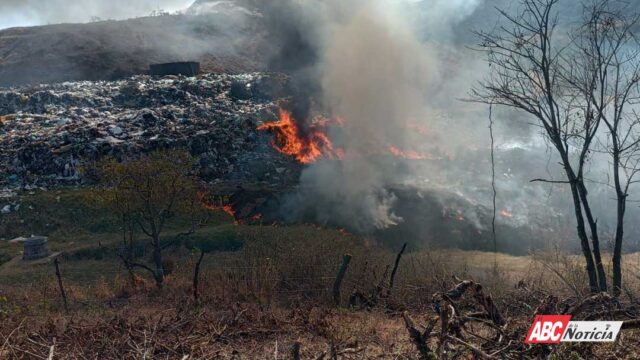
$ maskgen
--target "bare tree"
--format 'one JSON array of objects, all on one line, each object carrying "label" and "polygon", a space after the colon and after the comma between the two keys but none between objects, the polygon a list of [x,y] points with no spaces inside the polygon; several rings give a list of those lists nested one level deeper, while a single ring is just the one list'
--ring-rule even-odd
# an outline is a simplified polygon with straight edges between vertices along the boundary
[{"label": "bare tree", "polygon": [[197,180],[192,176],[194,163],[187,151],[169,151],[163,150],[120,162],[113,160],[101,164],[99,173],[100,184],[95,191],[95,199],[103,206],[114,210],[122,217],[124,228],[124,246],[133,246],[133,226],[136,226],[139,230],[150,238],[153,251],[153,267],[134,261],[132,252],[125,252],[121,257],[129,269],[136,267],[148,270],[153,276],[158,287],[162,287],[164,276],[164,270],[162,252],[168,245],[194,232],[198,222],[195,216],[191,216],[190,229],[175,236],[173,242],[161,243],[161,237],[169,220],[176,217],[176,213],[194,215],[199,207],[199,201],[197,195]]},{"label": "bare tree", "polygon": [[[600,126],[600,117],[594,115],[589,106],[580,95],[566,80],[566,59],[564,55],[571,43],[568,38],[556,34],[558,19],[553,10],[558,0],[521,0],[521,13],[514,16],[498,9],[505,23],[494,32],[477,32],[481,49],[487,53],[491,71],[489,77],[471,92],[476,101],[515,108],[533,116],[545,137],[556,150],[566,177],[562,181],[539,179],[533,181],[568,184],[571,190],[578,236],[585,261],[591,292],[607,291],[606,276],[601,258],[597,222],[592,213],[584,177],[585,167]],[[591,237],[591,245],[587,231],[587,223]]]},{"label": "bare tree", "polygon": [[585,6],[584,17],[584,24],[579,28],[574,37],[575,55],[570,57],[568,63],[573,65],[567,80],[581,92],[590,111],[604,124],[606,134],[601,142],[599,150],[608,153],[611,158],[612,185],[616,194],[616,227],[612,262],[613,266],[613,291],[616,296],[620,295],[622,283],[622,247],[624,235],[624,223],[629,189],[640,169],[640,136],[638,130],[640,119],[634,108],[640,98],[640,92],[638,86],[640,82],[640,50],[633,29],[639,24],[640,16],[625,3],[600,0]]}]

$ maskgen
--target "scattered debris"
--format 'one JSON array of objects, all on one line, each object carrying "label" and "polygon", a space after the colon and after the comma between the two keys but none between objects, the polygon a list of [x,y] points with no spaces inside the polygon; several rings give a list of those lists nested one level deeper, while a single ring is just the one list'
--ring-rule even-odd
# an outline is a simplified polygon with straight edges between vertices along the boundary
[{"label": "scattered debris", "polygon": [[172,62],[174,63],[150,64],[150,75],[158,75],[160,76],[173,75],[197,76],[200,72],[200,62]]},{"label": "scattered debris", "polygon": [[[4,89],[0,89],[0,115],[3,119],[0,128],[0,183],[9,189],[76,184],[88,180],[80,169],[106,156],[120,158],[161,148],[186,147],[200,159],[201,175],[207,180],[230,181],[285,181],[296,178],[295,171],[285,171],[297,165],[294,160],[280,154],[270,147],[270,135],[255,129],[263,122],[275,119],[276,102],[285,92],[287,77],[275,74],[252,73],[236,75],[207,74],[196,77],[170,76],[159,78],[139,76],[117,81],[87,81]],[[233,88],[240,86],[244,93],[234,95]],[[3,189],[2,198],[8,193]]]}]

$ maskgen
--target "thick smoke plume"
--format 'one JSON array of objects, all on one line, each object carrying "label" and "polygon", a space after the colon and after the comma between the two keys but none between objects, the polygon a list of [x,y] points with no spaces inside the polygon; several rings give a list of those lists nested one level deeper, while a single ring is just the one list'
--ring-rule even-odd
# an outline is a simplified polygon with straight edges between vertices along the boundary
[{"label": "thick smoke plume", "polygon": [[[427,100],[439,79],[432,77],[441,70],[439,51],[432,42],[424,41],[414,24],[423,19],[411,13],[419,6],[413,2],[370,1],[338,2],[292,2],[282,1],[264,11],[281,20],[291,13],[296,22],[277,26],[278,38],[289,39],[283,43],[284,49],[276,55],[277,62],[292,70],[295,85],[294,98],[292,102],[294,117],[301,123],[309,120],[314,98],[324,112],[343,118],[344,126],[332,136],[337,145],[345,151],[343,161],[320,161],[305,169],[301,178],[300,190],[285,201],[284,212],[293,220],[310,220],[346,227],[366,233],[398,224],[404,220],[392,211],[397,198],[390,187],[414,178],[417,174],[411,169],[394,169],[388,155],[388,148],[421,153],[437,150],[438,144],[429,144],[432,135],[416,133],[416,129],[431,128],[436,122],[434,110],[430,108]],[[440,20],[439,26],[446,27],[446,32],[450,34],[450,26],[460,15],[450,9],[451,5],[443,3],[429,6],[433,11],[452,14],[452,23]],[[473,9],[473,5],[466,4],[458,6]],[[299,57],[294,50],[302,50]],[[280,33],[286,28],[285,37]]]},{"label": "thick smoke plume", "polygon": [[[288,197],[282,208],[283,215],[292,221],[310,221],[344,227],[366,234],[403,226],[402,234],[424,239],[441,224],[419,219],[435,218],[426,210],[399,203],[411,198],[436,200],[445,217],[453,215],[476,227],[478,234],[489,231],[492,189],[487,107],[462,101],[488,70],[481,54],[468,49],[476,43],[471,30],[490,29],[500,25],[487,19],[498,19],[495,7],[518,11],[510,2],[497,0],[453,1],[279,1],[259,5],[266,19],[276,19],[276,39],[283,39],[273,57],[280,68],[293,74],[295,89],[291,107],[302,130],[316,111],[344,119],[344,126],[330,134],[335,144],[345,150],[343,161],[321,160],[304,169],[298,191]],[[563,178],[553,153],[524,116],[505,109],[494,108],[497,162],[498,224],[523,229],[529,238],[526,244],[574,244],[570,199],[565,187],[529,182],[535,178]],[[612,220],[608,188],[593,185],[592,196],[602,199],[598,210],[603,230]],[[390,147],[409,153],[422,154],[427,161],[408,161],[384,155]],[[593,158],[589,175],[600,180],[607,169],[606,159]],[[577,14],[578,8],[565,1],[559,9],[563,18]],[[523,242],[522,231],[519,236],[503,234],[504,241]],[[413,189],[413,195],[407,196],[406,187]]]}]

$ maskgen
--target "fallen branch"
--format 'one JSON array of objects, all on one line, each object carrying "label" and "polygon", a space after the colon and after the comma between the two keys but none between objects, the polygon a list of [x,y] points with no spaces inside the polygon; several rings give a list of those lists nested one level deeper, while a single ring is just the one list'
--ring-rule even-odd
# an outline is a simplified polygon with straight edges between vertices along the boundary
[{"label": "fallen branch", "polygon": [[423,360],[434,359],[435,355],[428,346],[427,342],[433,325],[427,334],[426,330],[424,333],[419,330],[413,320],[406,311],[403,313],[403,317],[405,324],[406,328],[412,341],[418,350],[420,354],[420,358]]},{"label": "fallen branch", "polygon": [[301,343],[297,341],[295,342],[294,342],[290,349],[291,353],[291,359],[294,360],[300,360],[300,355]]},{"label": "fallen branch", "polygon": [[481,358],[487,360],[492,360],[496,358],[486,353],[477,347],[453,336],[447,335],[447,339],[467,347],[468,348]]},{"label": "fallen branch", "polygon": [[573,306],[567,310],[565,314],[574,315],[578,314],[583,311],[588,307],[594,304],[603,303],[609,303],[615,299],[607,293],[602,292],[591,296],[584,299]]}]

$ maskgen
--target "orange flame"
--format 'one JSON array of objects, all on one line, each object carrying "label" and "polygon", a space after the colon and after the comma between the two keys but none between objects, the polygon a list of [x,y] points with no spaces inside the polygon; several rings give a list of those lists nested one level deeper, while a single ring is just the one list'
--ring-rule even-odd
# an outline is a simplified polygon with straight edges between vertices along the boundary
[{"label": "orange flame", "polygon": [[[314,120],[309,126],[307,134],[302,134],[290,111],[279,109],[279,120],[265,123],[256,128],[260,131],[270,131],[276,136],[272,144],[276,150],[286,155],[294,157],[303,164],[310,164],[321,158],[344,160],[345,152],[343,148],[336,148],[327,134],[327,129],[331,126],[344,126],[345,120],[338,116],[331,119],[322,118]],[[412,150],[403,150],[391,144],[371,151],[369,155],[384,153],[390,154],[396,157],[412,160],[440,160],[440,157]],[[421,127],[419,131],[427,132],[427,128]]]},{"label": "orange flame", "polygon": [[509,212],[509,211],[505,209],[500,211],[500,215],[507,218],[513,218],[513,213]]},{"label": "orange flame", "polygon": [[231,205],[224,205],[221,209],[232,217],[235,218],[235,211]]},{"label": "orange flame", "polygon": [[432,155],[411,150],[404,151],[394,146],[389,146],[388,150],[394,156],[406,159],[413,160],[437,160],[438,158]]},{"label": "orange flame", "polygon": [[205,208],[209,210],[216,211],[221,210],[225,212],[235,219],[236,213],[232,206],[228,204],[224,206],[221,198],[220,201],[216,201],[216,199],[212,199],[208,196],[207,192],[199,191],[197,195],[200,201]]},{"label": "orange flame", "polygon": [[328,158],[341,158],[341,149],[335,150],[333,144],[326,133],[326,127],[329,125],[327,121],[318,122],[311,124],[307,136],[302,136],[300,131],[290,112],[280,108],[279,120],[258,126],[258,130],[262,131],[271,130],[275,135],[275,139],[273,145],[277,150],[284,154],[295,157],[298,161],[304,164],[310,164],[323,157]]}]

